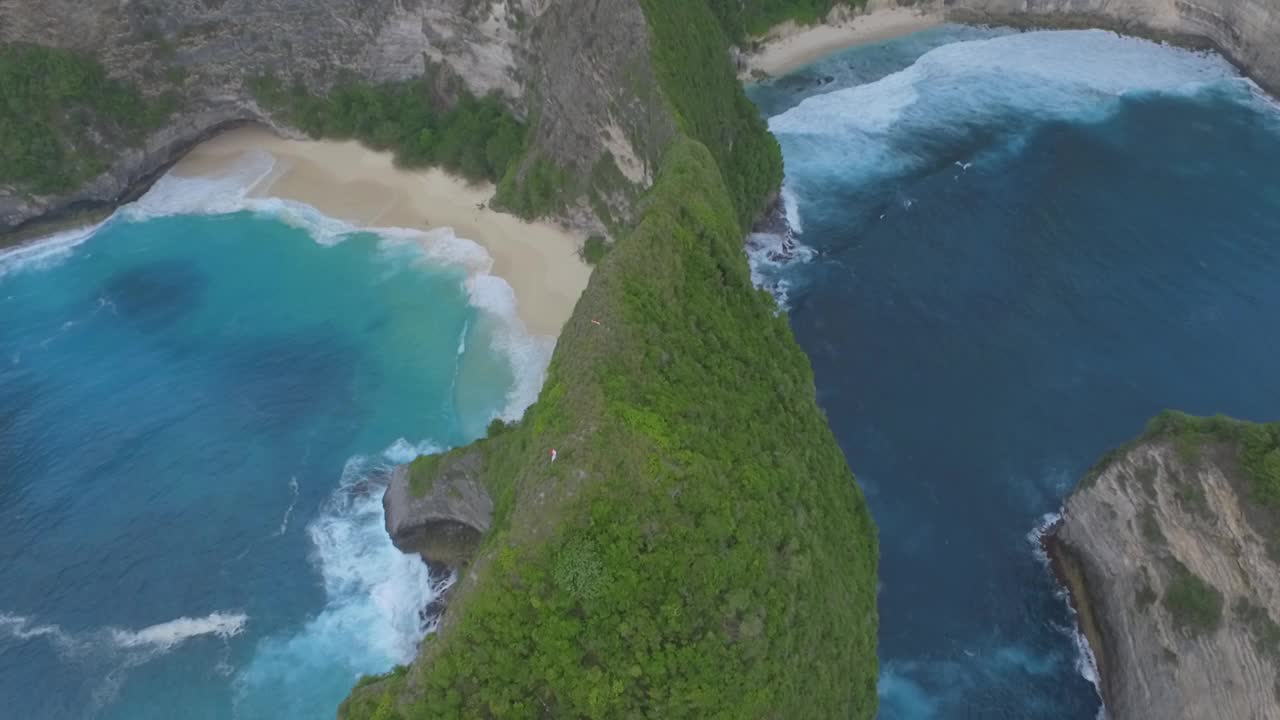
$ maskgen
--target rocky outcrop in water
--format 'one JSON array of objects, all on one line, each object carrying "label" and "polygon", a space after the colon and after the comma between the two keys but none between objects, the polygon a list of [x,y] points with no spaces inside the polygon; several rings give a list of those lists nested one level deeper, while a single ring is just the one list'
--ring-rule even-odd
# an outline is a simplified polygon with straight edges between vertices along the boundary
[{"label": "rocky outcrop in water", "polygon": [[483,463],[480,453],[473,449],[445,456],[431,456],[396,469],[383,499],[386,528],[393,542],[404,553],[420,553],[427,561],[457,567],[468,561],[491,524],[493,504],[482,481]]},{"label": "rocky outcrop in water", "polygon": [[[0,186],[0,235],[39,217],[114,205],[131,197],[196,143],[230,123],[270,120],[249,91],[246,80],[263,73],[294,81],[321,92],[345,74],[370,82],[405,80],[423,75],[429,62],[437,71],[439,98],[446,105],[459,87],[479,96],[498,92],[517,115],[533,123],[537,154],[577,177],[588,177],[607,153],[628,181],[647,188],[653,164],[674,131],[674,120],[654,94],[647,28],[638,0],[200,0],[0,0],[0,43],[30,43],[84,52],[101,61],[112,77],[133,82],[146,94],[176,90],[182,97],[181,109],[160,129],[135,146],[109,146],[110,169],[71,193],[33,198],[17,188]],[[587,201],[563,210],[565,219],[586,229],[601,227]],[[626,219],[627,207],[612,207]]]},{"label": "rocky outcrop in water", "polygon": [[1280,557],[1276,542],[1280,514],[1252,503],[1238,439],[1222,439],[1208,432],[1155,432],[1104,461],[1067,500],[1061,523],[1047,543],[1060,575],[1069,586],[1084,631],[1097,658],[1108,717],[1117,720],[1276,720],[1280,715]]}]

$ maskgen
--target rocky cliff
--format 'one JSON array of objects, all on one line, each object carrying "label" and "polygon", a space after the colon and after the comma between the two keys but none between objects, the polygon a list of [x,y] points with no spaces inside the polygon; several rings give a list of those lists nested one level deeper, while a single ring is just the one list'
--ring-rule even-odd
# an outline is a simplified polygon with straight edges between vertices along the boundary
[{"label": "rocky cliff", "polygon": [[[111,77],[131,82],[147,94],[177,92],[181,108],[160,128],[134,144],[115,144],[107,149],[114,160],[106,171],[70,193],[32,197],[21,188],[0,186],[0,235],[35,218],[81,208],[110,207],[127,197],[198,141],[228,124],[247,121],[272,122],[248,89],[247,80],[262,73],[297,81],[319,93],[344,76],[376,83],[420,77],[429,63],[439,70],[441,98],[447,104],[451,88],[465,88],[477,96],[500,93],[508,107],[532,124],[529,163],[540,158],[578,178],[588,178],[607,156],[629,182],[645,188],[651,180],[652,166],[674,133],[674,121],[655,94],[645,21],[638,0],[135,0],[0,0],[0,43],[30,43],[82,52],[102,62]],[[593,230],[601,225],[584,199],[564,210],[564,217]]]},{"label": "rocky cliff", "polygon": [[[84,209],[109,208],[136,193],[192,145],[228,124],[246,121],[272,122],[247,89],[246,78],[262,73],[298,80],[320,93],[344,73],[373,83],[421,76],[428,63],[442,69],[441,91],[447,102],[450,87],[463,87],[477,95],[500,93],[516,114],[532,122],[530,149],[520,167],[521,175],[541,160],[568,173],[573,199],[559,214],[570,224],[596,232],[631,222],[636,191],[650,186],[658,159],[676,133],[676,119],[658,94],[641,0],[125,0],[0,0],[0,44],[24,42],[82,51],[103,62],[112,77],[132,81],[146,93],[177,92],[182,108],[163,125],[134,144],[108,143],[109,168],[72,191],[36,197],[20,187],[0,187],[0,235],[34,219]],[[955,21],[1055,26],[1096,26],[1219,49],[1275,95],[1280,86],[1280,2],[1268,0],[943,0],[931,3]],[[599,183],[600,169],[617,168],[611,188]]]},{"label": "rocky cliff", "polygon": [[442,464],[440,456],[422,457],[412,464],[398,467],[394,472],[383,499],[385,526],[394,544],[403,552],[421,554],[425,559],[455,567],[465,565],[492,523],[493,503],[485,487],[483,454],[473,451],[449,456]]},{"label": "rocky cliff", "polygon": [[1098,662],[1108,716],[1114,720],[1274,720],[1280,717],[1280,524],[1280,511],[1268,504],[1272,482],[1280,478],[1267,464],[1280,468],[1275,429],[1216,418],[1198,419],[1171,413],[1159,417],[1145,436],[1102,461],[1069,498],[1049,546],[1059,571],[1069,586],[1084,629]]}]

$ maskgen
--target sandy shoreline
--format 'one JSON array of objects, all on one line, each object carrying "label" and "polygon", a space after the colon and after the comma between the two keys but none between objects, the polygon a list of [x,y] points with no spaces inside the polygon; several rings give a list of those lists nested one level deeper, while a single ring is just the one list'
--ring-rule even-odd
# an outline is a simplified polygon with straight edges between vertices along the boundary
[{"label": "sandy shoreline", "polygon": [[493,191],[492,185],[472,186],[439,170],[404,170],[394,166],[391,153],[373,151],[353,141],[340,142],[283,139],[262,127],[246,127],[225,132],[196,147],[173,167],[172,174],[183,177],[216,177],[234,166],[247,152],[267,152],[277,160],[273,171],[250,190],[253,197],[274,197],[306,203],[324,214],[363,227],[396,227],[427,231],[451,227],[457,236],[481,244],[493,259],[492,274],[508,282],[515,292],[519,314],[531,334],[557,337],[587,283],[592,269],[578,257],[579,238],[549,222],[530,222],[486,208]]},{"label": "sandy shoreline", "polygon": [[740,75],[743,79],[753,79],[761,73],[774,77],[786,74],[838,51],[859,45],[893,38],[937,26],[946,20],[939,14],[898,7],[876,7],[879,3],[869,3],[870,12],[856,14],[838,9],[832,12],[824,24],[804,28],[791,22],[775,27],[763,40],[763,45],[756,51],[743,54]]}]

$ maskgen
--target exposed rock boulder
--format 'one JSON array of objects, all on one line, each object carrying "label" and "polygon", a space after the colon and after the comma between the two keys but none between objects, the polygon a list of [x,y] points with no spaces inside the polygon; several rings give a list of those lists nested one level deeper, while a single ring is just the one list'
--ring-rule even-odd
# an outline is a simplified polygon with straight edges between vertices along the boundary
[{"label": "exposed rock boulder", "polygon": [[[1060,575],[1068,582],[1085,631],[1098,662],[1108,716],[1114,720],[1274,720],[1280,717],[1280,555],[1275,552],[1276,512],[1251,502],[1250,481],[1242,467],[1239,435],[1227,438],[1199,431],[1159,432],[1108,458],[1067,500],[1061,523],[1049,544]],[[1217,422],[1187,418],[1192,423]]]},{"label": "exposed rock boulder", "polygon": [[482,482],[483,461],[479,452],[473,450],[444,456],[430,456],[397,468],[383,499],[386,527],[396,547],[407,553],[420,553],[427,561],[456,567],[466,564],[491,524],[493,504]]}]

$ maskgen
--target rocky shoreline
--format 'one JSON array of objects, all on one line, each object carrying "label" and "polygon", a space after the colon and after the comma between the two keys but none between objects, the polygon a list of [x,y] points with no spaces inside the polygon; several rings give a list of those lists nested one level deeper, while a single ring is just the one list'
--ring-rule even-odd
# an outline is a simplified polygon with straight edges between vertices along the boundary
[{"label": "rocky shoreline", "polygon": [[[1146,436],[1104,459],[1066,500],[1061,520],[1043,536],[1055,575],[1066,588],[1097,665],[1104,702],[1111,720],[1150,718],[1198,720],[1273,720],[1280,717],[1280,557],[1275,549],[1271,513],[1250,500],[1249,481],[1242,470],[1240,434],[1247,424],[1169,414],[1160,418]],[[1231,429],[1231,435],[1219,434],[1212,422]]]}]

